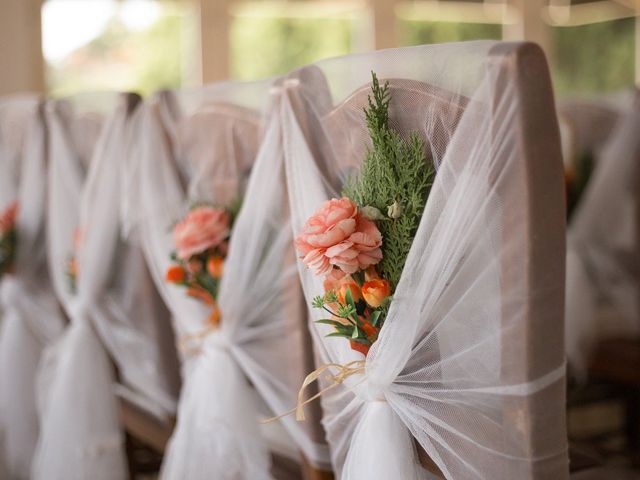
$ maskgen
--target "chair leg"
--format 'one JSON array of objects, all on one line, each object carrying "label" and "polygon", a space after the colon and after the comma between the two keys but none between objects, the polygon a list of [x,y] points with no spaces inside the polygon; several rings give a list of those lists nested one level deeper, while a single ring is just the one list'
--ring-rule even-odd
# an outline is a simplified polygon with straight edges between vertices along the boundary
[{"label": "chair leg", "polygon": [[129,480],[135,480],[136,476],[135,454],[134,452],[135,448],[133,444],[133,440],[130,434],[125,433],[125,445],[127,461],[129,476]]},{"label": "chair leg", "polygon": [[303,480],[334,480],[334,476],[332,471],[323,470],[319,468],[312,465],[303,455]]},{"label": "chair leg", "polygon": [[640,387],[630,387],[626,397],[625,413],[626,415],[625,421],[626,423],[625,427],[628,447],[630,451],[632,462],[634,466],[640,466]]}]

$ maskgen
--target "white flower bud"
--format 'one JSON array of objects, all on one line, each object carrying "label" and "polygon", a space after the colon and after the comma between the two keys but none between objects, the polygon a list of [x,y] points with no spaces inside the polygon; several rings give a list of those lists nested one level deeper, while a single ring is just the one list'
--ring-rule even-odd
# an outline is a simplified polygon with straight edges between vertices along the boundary
[{"label": "white flower bud", "polygon": [[387,216],[393,219],[396,219],[400,217],[402,213],[402,209],[400,205],[397,201],[396,202],[395,200],[393,204],[388,206],[387,209]]},{"label": "white flower bud", "polygon": [[375,207],[371,206],[365,206],[359,208],[360,214],[364,217],[368,219],[373,221],[378,220],[384,220],[385,218],[381,211]]}]

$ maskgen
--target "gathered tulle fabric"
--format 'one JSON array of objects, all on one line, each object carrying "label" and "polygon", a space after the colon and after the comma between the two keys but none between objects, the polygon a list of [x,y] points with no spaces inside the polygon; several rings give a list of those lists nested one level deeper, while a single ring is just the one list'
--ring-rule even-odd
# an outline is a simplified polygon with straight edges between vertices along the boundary
[{"label": "gathered tulle fabric", "polygon": [[[50,144],[48,235],[50,269],[57,295],[71,321],[60,340],[47,350],[41,368],[39,384],[41,418],[41,432],[32,471],[33,478],[60,479],[116,479],[128,477],[124,447],[124,434],[120,425],[115,385],[117,368],[119,382],[133,390],[151,406],[150,411],[161,418],[173,412],[175,391],[163,353],[158,350],[159,339],[167,334],[167,314],[155,294],[140,248],[121,240],[119,200],[121,194],[129,121],[139,98],[133,95],[111,94],[105,98],[106,111],[95,108],[98,103],[74,98],[53,103],[48,112]],[[76,258],[78,272],[73,290],[68,278],[67,265],[72,255]]]},{"label": "gathered tulle fabric", "polygon": [[0,97],[0,167],[2,174],[0,178],[0,211],[4,210],[6,206],[17,199],[20,173],[22,168],[20,164],[23,155],[25,144],[24,140],[29,131],[29,127],[34,110],[37,106],[39,101],[38,96],[25,94]]},{"label": "gathered tulle fabric", "polygon": [[[484,42],[391,50],[324,61],[292,73],[286,81],[281,112],[286,171],[293,230],[296,234],[323,201],[339,195],[346,178],[358,171],[370,142],[362,109],[367,105],[371,70],[391,85],[390,123],[404,135],[416,130],[427,142],[427,151],[437,168],[437,176],[384,325],[366,359],[341,338],[326,338],[332,327],[313,323],[311,328],[321,362],[342,364],[364,359],[364,370],[322,396],[324,419],[335,471],[341,479],[432,478],[417,462],[414,439],[448,479],[566,478],[568,474],[564,420],[564,359],[562,327],[563,276],[552,269],[532,281],[531,264],[531,229],[526,169],[542,168],[555,174],[546,191],[561,204],[560,162],[528,166],[519,136],[523,130],[522,100],[508,60],[493,53],[494,43]],[[322,279],[298,262],[307,303],[323,291]],[[564,253],[560,243],[548,254],[561,265]],[[561,208],[546,214],[561,216]],[[322,318],[316,309],[311,318]]]},{"label": "gathered tulle fabric", "polygon": [[[139,160],[139,199],[130,198],[124,212],[129,221],[131,234],[142,243],[151,269],[165,301],[172,311],[179,343],[183,348],[183,387],[178,408],[177,423],[162,466],[161,477],[168,479],[219,479],[270,478],[271,461],[269,437],[259,425],[259,420],[289,409],[304,375],[302,310],[290,307],[301,303],[286,203],[280,128],[277,115],[263,127],[265,104],[269,99],[269,83],[253,84],[216,84],[201,90],[161,94],[148,102],[139,117],[139,144],[133,147],[131,157]],[[183,289],[166,283],[164,274],[170,263],[169,255],[174,248],[171,236],[171,225],[181,218],[193,202],[206,202],[224,207],[240,196],[243,204],[233,228],[218,299],[222,322],[216,331],[207,322],[209,307],[187,296]],[[299,448],[313,464],[326,466],[329,462],[326,446],[313,440],[304,425],[287,418],[284,426],[297,458]]]},{"label": "gathered tulle fabric", "polygon": [[[109,276],[109,267],[117,233],[116,224],[105,208],[94,211],[90,218],[82,218],[81,207],[89,202],[88,177],[99,172],[106,175],[101,181],[110,188],[114,188],[108,170],[102,166],[109,157],[105,154],[115,135],[123,132],[126,109],[121,105],[117,109],[118,98],[114,95],[111,100],[114,114],[91,111],[87,112],[75,111],[70,99],[50,103],[46,112],[50,138],[47,241],[49,267],[56,293],[71,322],[56,343],[47,349],[42,363],[39,382],[39,404],[41,419],[41,431],[32,468],[32,479],[126,478],[126,465],[115,399],[113,394],[114,370],[92,324],[92,316],[100,309],[101,297]],[[65,271],[71,256],[77,256],[82,269],[73,292]],[[80,245],[77,230],[82,224],[83,238]],[[101,225],[97,232],[90,229],[99,221]]]},{"label": "gathered tulle fabric", "polygon": [[620,117],[599,157],[593,173],[569,227],[568,241],[567,296],[566,312],[568,356],[577,374],[584,374],[588,357],[598,339],[617,336],[631,337],[640,335],[640,303],[637,298],[640,287],[640,272],[637,268],[639,218],[640,198],[639,194],[637,157],[640,150],[640,109],[636,108]]},{"label": "gathered tulle fabric", "polygon": [[20,156],[20,180],[17,196],[19,207],[16,225],[19,241],[13,273],[4,278],[0,286],[4,315],[4,324],[0,337],[0,428],[4,433],[4,453],[10,478],[29,478],[30,466],[38,435],[38,426],[36,406],[36,384],[37,370],[43,348],[55,340],[63,328],[63,320],[48,277],[44,237],[45,220],[46,164],[44,120],[42,116],[41,104],[34,99],[28,106]]}]

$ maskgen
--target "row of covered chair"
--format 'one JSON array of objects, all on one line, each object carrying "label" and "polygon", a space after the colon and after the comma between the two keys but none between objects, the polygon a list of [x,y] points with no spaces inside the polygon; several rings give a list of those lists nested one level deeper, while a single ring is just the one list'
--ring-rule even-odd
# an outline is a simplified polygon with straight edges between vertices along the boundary
[{"label": "row of covered chair", "polygon": [[[634,110],[612,128],[607,174],[598,165],[577,208],[567,240],[560,130],[546,61],[539,47],[526,43],[474,42],[395,49],[320,61],[276,79],[250,83],[224,82],[189,90],[159,92],[144,101],[134,94],[84,94],[54,101],[30,96],[0,101],[0,209],[17,204],[17,248],[12,271],[2,276],[2,319],[0,339],[0,465],[8,479],[121,479],[158,467],[163,479],[341,478],[346,479],[569,479],[566,419],[566,353],[575,371],[585,371],[593,342],[573,341],[591,336],[589,301],[598,298],[593,281],[615,260],[630,266],[624,281],[602,290],[637,302],[637,203],[637,151],[626,149],[640,123]],[[335,336],[311,302],[323,289],[322,280],[302,263],[293,240],[324,201],[340,197],[345,184],[359,171],[372,146],[363,109],[370,107],[371,71],[390,85],[389,124],[406,140],[416,131],[438,172],[382,329],[366,356]],[[165,277],[175,260],[172,228],[194,204],[212,204],[232,209],[239,201],[218,290],[216,310]],[[617,205],[596,198],[624,180],[624,217],[616,216]],[[624,249],[602,247],[598,232],[630,234]],[[622,478],[631,472],[580,471],[574,478]],[[571,109],[560,108],[563,130],[579,131],[571,122]],[[565,343],[565,255],[567,259],[567,336]],[[638,326],[637,310],[624,317]],[[286,414],[297,404],[297,416]]]}]

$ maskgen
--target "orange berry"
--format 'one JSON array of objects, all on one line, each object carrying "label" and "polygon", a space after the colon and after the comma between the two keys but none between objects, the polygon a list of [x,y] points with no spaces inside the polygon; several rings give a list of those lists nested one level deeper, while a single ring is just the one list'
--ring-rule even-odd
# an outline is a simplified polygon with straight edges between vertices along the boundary
[{"label": "orange berry", "polygon": [[378,308],[390,294],[390,285],[388,281],[384,279],[376,279],[365,282],[362,288],[362,294],[367,304],[374,308]]},{"label": "orange berry", "polygon": [[69,261],[68,268],[69,274],[73,276],[77,276],[78,272],[78,263],[76,258],[74,257]]},{"label": "orange berry", "polygon": [[370,346],[359,342],[356,342],[352,340],[350,340],[350,345],[351,349],[359,352],[366,356],[367,356]]},{"label": "orange berry", "polygon": [[224,259],[220,256],[211,256],[207,261],[207,270],[210,275],[214,278],[218,279],[222,277],[224,264]]},{"label": "orange berry", "polygon": [[214,305],[214,300],[210,294],[203,288],[199,286],[192,286],[187,289],[187,294],[192,297],[200,300],[210,305]]},{"label": "orange berry", "polygon": [[186,273],[183,267],[179,265],[173,265],[166,271],[166,280],[171,283],[179,283],[183,282],[186,276]]},{"label": "orange berry", "polygon": [[375,341],[375,338],[376,340],[380,329],[374,326],[369,322],[366,320],[362,320],[362,330],[369,339],[370,340]]},{"label": "orange berry", "polygon": [[219,308],[215,305],[214,304],[212,312],[209,316],[208,319],[209,323],[216,327],[219,326],[221,317],[221,313]]}]

